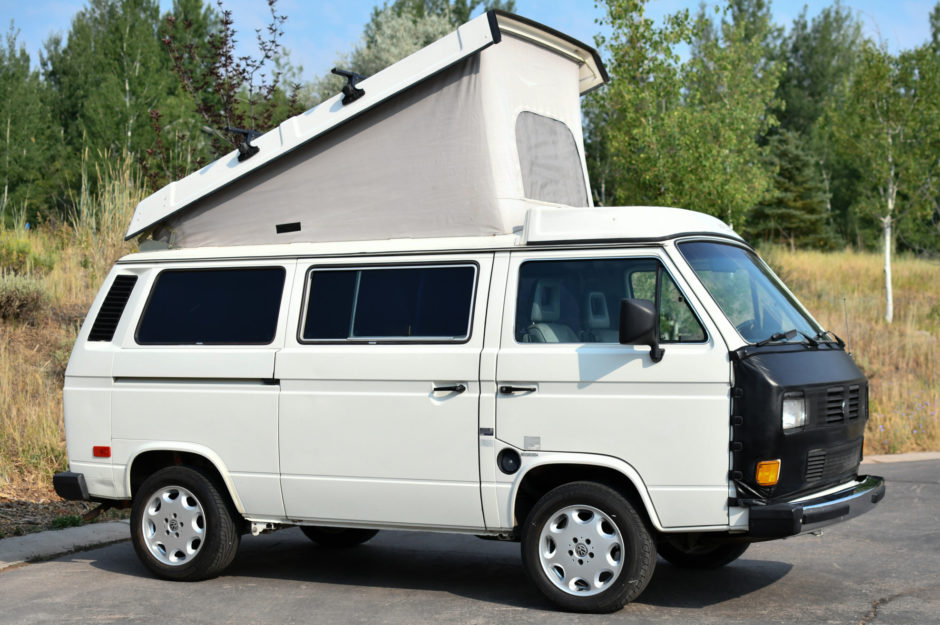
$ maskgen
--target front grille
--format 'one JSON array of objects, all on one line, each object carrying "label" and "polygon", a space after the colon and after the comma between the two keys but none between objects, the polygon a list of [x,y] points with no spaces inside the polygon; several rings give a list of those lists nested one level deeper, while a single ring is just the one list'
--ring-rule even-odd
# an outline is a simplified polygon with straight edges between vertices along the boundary
[{"label": "front grille", "polygon": [[805,477],[805,481],[818,481],[822,476],[825,468],[826,458],[826,454],[825,450],[817,449],[809,452],[807,460],[807,465]]},{"label": "front grille", "polygon": [[860,392],[859,385],[852,385],[847,387],[841,386],[828,388],[826,391],[823,416],[825,424],[841,423],[858,420],[860,412]]},{"label": "front grille", "polygon": [[828,449],[818,449],[810,450],[807,456],[806,470],[804,476],[805,482],[828,481],[844,475],[856,472],[860,461],[861,445],[861,440],[856,440],[840,446]]}]

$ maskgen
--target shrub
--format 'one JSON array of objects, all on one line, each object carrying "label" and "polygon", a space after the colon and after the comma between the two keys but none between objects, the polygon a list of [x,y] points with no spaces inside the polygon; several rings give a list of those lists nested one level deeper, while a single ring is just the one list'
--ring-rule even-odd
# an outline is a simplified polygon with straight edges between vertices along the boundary
[{"label": "shrub", "polygon": [[24,274],[34,273],[45,274],[54,266],[54,257],[36,251],[27,235],[16,230],[0,230],[0,268],[6,273]]},{"label": "shrub", "polygon": [[35,321],[39,313],[45,306],[49,298],[41,282],[35,278],[13,274],[2,274],[0,278],[0,319],[28,322]]},{"label": "shrub", "polygon": [[63,529],[71,527],[77,527],[82,525],[82,517],[75,515],[65,515],[57,517],[51,521],[50,526],[51,529]]}]

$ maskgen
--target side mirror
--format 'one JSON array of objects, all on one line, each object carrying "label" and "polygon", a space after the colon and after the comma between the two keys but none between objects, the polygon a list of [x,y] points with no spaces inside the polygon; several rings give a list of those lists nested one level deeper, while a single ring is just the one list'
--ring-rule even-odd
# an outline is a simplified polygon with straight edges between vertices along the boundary
[{"label": "side mirror", "polygon": [[648,300],[636,299],[622,299],[621,304],[619,322],[619,343],[629,345],[648,345],[650,349],[650,357],[654,363],[662,361],[664,350],[659,346],[657,328],[658,316],[654,303]]}]

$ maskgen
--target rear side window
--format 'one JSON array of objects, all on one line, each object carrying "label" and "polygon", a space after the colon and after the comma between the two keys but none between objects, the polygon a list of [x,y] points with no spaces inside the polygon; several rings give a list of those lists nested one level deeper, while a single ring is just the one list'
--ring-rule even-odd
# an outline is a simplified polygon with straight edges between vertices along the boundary
[{"label": "rear side window", "polygon": [[350,268],[316,268],[309,273],[308,294],[301,338],[305,341],[422,341],[439,342],[462,341],[469,337],[476,270],[474,265]]},{"label": "rear side window", "polygon": [[158,276],[137,330],[137,342],[142,345],[163,344],[267,344],[272,342],[275,336],[286,271],[280,267],[268,268],[213,269],[201,270],[165,270]]}]

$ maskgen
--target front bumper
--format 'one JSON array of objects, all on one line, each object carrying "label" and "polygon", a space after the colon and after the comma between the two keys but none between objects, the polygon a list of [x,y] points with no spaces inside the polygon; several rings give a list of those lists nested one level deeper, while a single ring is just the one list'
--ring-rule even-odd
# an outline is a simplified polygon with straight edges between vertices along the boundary
[{"label": "front bumper", "polygon": [[62,498],[66,500],[79,501],[88,501],[90,498],[84,474],[67,471],[56,473],[53,478],[53,484],[55,492]]},{"label": "front bumper", "polygon": [[788,502],[765,505],[752,505],[749,510],[749,535],[756,538],[780,538],[815,531],[823,527],[859,516],[872,508],[884,498],[886,490],[883,478],[876,476],[859,476],[858,478],[838,489],[822,495],[813,495]]}]

